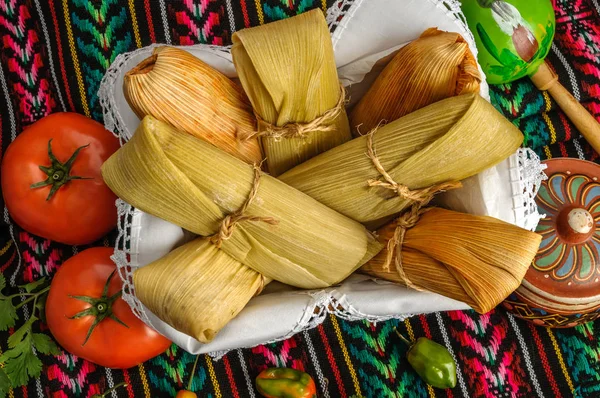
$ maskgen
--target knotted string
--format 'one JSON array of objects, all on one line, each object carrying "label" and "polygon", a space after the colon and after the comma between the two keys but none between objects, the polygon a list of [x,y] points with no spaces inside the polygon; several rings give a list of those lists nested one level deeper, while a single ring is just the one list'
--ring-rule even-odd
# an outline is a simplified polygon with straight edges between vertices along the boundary
[{"label": "knotted string", "polygon": [[[237,224],[244,221],[259,222],[264,222],[273,225],[278,224],[278,220],[271,217],[249,216],[245,215],[245,213],[257,195],[261,174],[260,165],[253,165],[254,173],[254,178],[253,185],[248,197],[241,208],[235,212],[228,215],[222,221],[218,232],[210,237],[210,242],[214,244],[217,248],[221,247],[223,241],[228,240],[232,235]],[[264,279],[262,283],[264,286]]]},{"label": "knotted string", "polygon": [[261,131],[254,131],[240,136],[240,141],[244,142],[253,138],[266,136],[271,137],[277,140],[284,138],[304,138],[308,133],[316,131],[327,132],[335,130],[337,128],[331,123],[344,111],[346,91],[344,87],[340,85],[341,91],[339,99],[335,106],[313,120],[307,123],[288,123],[283,126],[276,126],[262,119],[259,114],[254,113]]},{"label": "knotted string", "polygon": [[379,187],[391,190],[401,197],[415,202],[410,209],[401,215],[396,221],[397,225],[393,237],[387,242],[387,254],[384,266],[384,270],[389,271],[392,263],[394,261],[396,269],[400,277],[405,282],[406,286],[415,290],[423,290],[412,282],[405,273],[402,264],[402,246],[407,229],[414,227],[423,213],[427,212],[431,208],[424,208],[433,198],[437,193],[461,187],[462,185],[459,181],[441,183],[424,188],[411,190],[405,185],[397,183],[387,172],[376,155],[373,142],[373,137],[378,128],[375,128],[368,133],[367,138],[367,154],[376,169],[386,181],[371,179],[366,182],[371,187]]},{"label": "knotted string", "polygon": [[397,225],[393,237],[387,242],[387,253],[386,260],[383,267],[388,272],[393,261],[397,272],[400,277],[405,283],[408,288],[420,291],[423,289],[414,284],[408,277],[405,272],[402,265],[402,246],[407,229],[414,227],[422,214],[430,210],[432,208],[422,208],[418,205],[413,205],[410,210],[401,215],[396,221]]},{"label": "knotted string", "polygon": [[434,185],[424,188],[411,190],[405,185],[397,183],[386,171],[375,153],[373,142],[373,137],[378,128],[376,128],[367,133],[367,154],[376,169],[381,175],[385,181],[377,179],[370,179],[367,182],[370,187],[381,187],[393,191],[403,198],[416,202],[423,205],[431,201],[435,194],[463,186],[460,182],[446,182]]}]

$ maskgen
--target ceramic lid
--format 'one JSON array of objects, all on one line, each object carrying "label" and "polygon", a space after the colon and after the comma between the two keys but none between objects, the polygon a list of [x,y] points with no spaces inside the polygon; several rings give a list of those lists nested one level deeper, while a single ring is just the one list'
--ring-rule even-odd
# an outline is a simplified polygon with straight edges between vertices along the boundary
[{"label": "ceramic lid", "polygon": [[575,159],[559,158],[546,161],[548,180],[543,182],[536,199],[539,212],[546,215],[540,222],[536,231],[542,235],[542,243],[533,263],[525,277],[524,286],[551,303],[568,306],[572,309],[584,307],[600,302],[600,205],[600,166],[594,163]]}]

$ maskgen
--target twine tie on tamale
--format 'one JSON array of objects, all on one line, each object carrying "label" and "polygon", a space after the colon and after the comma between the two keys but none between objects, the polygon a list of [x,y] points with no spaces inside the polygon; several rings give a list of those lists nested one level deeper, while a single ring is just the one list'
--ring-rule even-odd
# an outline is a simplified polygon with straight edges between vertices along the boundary
[{"label": "twine tie on tamale", "polygon": [[367,134],[367,155],[371,160],[377,171],[381,174],[385,181],[377,179],[371,179],[367,181],[368,186],[373,187],[379,187],[391,190],[401,197],[415,202],[422,206],[431,201],[435,194],[463,186],[459,181],[441,183],[424,188],[411,190],[405,185],[397,183],[384,168],[377,156],[374,149],[373,137],[378,128],[375,128]]},{"label": "twine tie on tamale", "polygon": [[432,200],[435,194],[448,190],[457,188],[463,186],[459,181],[440,183],[426,188],[411,190],[405,185],[397,183],[387,172],[376,155],[373,143],[373,137],[378,128],[375,128],[367,134],[367,154],[377,171],[381,174],[385,181],[375,179],[371,179],[367,182],[370,187],[380,187],[391,190],[401,197],[415,202],[411,208],[396,220],[397,224],[393,237],[388,241],[386,261],[384,265],[384,270],[389,271],[395,253],[395,263],[396,269],[400,277],[405,282],[406,286],[415,290],[423,290],[410,281],[403,269],[401,251],[406,230],[415,226],[419,219],[420,215],[429,210],[422,208]]},{"label": "twine tie on tamale", "polygon": [[304,138],[308,133],[317,131],[324,132],[334,131],[336,128],[332,123],[341,113],[345,106],[346,89],[340,84],[341,91],[339,99],[336,105],[332,108],[308,123],[288,123],[283,126],[276,126],[266,121],[259,115],[255,113],[259,128],[260,131],[255,131],[241,136],[240,141],[244,142],[256,137],[271,137],[277,140],[284,138]]},{"label": "twine tie on tamale", "polygon": [[217,248],[221,247],[223,241],[228,240],[232,235],[237,224],[244,221],[259,222],[264,222],[274,226],[279,222],[272,217],[250,216],[245,215],[245,213],[257,195],[260,181],[261,173],[260,165],[254,164],[254,178],[252,188],[246,200],[241,208],[235,212],[228,215],[222,221],[218,232],[211,236],[210,240]]},{"label": "twine tie on tamale", "polygon": [[404,271],[402,264],[402,246],[407,229],[414,227],[422,214],[430,210],[432,208],[422,208],[418,205],[413,205],[410,210],[401,215],[396,221],[397,225],[393,237],[387,242],[387,254],[384,269],[388,271],[393,260],[399,276],[405,283],[408,288],[420,291],[425,290],[412,283]]}]

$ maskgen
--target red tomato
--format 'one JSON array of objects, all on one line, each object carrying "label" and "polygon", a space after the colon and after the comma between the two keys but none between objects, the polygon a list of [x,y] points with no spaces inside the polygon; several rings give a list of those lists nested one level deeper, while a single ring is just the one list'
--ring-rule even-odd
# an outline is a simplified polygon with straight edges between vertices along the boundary
[{"label": "red tomato", "polygon": [[[54,276],[46,303],[46,315],[49,328],[56,341],[69,352],[102,366],[112,368],[129,368],[156,356],[162,353],[170,346],[171,342],[146,325],[134,315],[129,306],[119,295],[122,285],[114,264],[110,257],[113,253],[113,249],[101,247],[88,249],[76,255],[65,262]],[[93,329],[87,342],[86,338],[95,320],[104,318]],[[103,290],[112,274],[107,291],[103,298]],[[94,311],[97,315],[84,315]],[[94,303],[88,302],[98,300]]]},{"label": "red tomato", "polygon": [[197,398],[197,395],[193,392],[186,390],[182,390],[178,391],[176,397],[174,398]]},{"label": "red tomato", "polygon": [[[9,145],[2,162],[1,177],[2,192],[7,209],[16,223],[27,231],[45,238],[72,245],[87,244],[99,239],[116,226],[117,216],[115,205],[116,197],[104,183],[100,169],[105,160],[119,148],[119,141],[99,123],[82,115],[74,113],[56,113],[43,118],[26,129]],[[47,180],[53,183],[57,188],[53,195],[49,197],[53,184],[35,188],[30,186]],[[81,146],[70,169],[64,167],[67,162]],[[51,139],[51,150],[58,163],[51,161],[48,147]],[[87,179],[69,179],[73,177],[82,177]],[[42,170],[40,166],[47,168],[47,172]]]}]

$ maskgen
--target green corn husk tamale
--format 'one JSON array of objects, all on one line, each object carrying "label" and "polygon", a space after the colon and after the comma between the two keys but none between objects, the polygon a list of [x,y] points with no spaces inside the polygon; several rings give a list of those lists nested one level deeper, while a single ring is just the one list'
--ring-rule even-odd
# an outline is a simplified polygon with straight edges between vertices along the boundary
[{"label": "green corn husk tamale", "polygon": [[[520,283],[539,246],[540,236],[531,232],[489,217],[482,217],[440,209],[431,209],[420,216],[419,204],[398,197],[378,187],[369,187],[365,180],[379,178],[371,160],[365,154],[368,137],[361,137],[319,156],[281,176],[282,180],[320,200],[337,210],[365,222],[371,222],[411,205],[416,207],[376,231],[380,241],[388,247],[360,268],[359,272],[407,285],[412,288],[429,290],[466,303],[481,313],[488,311],[508,296]],[[378,159],[393,178],[413,189],[464,178],[496,163],[512,154],[522,140],[521,133],[480,97],[467,95],[442,101],[382,127],[373,135]],[[343,164],[349,164],[343,173],[338,173]],[[337,182],[349,183],[354,178],[355,187]],[[311,176],[314,186],[306,178],[307,174]],[[419,211],[412,219],[412,211]]]},{"label": "green corn husk tamale", "polygon": [[[226,216],[234,214],[244,205],[253,189],[256,176],[253,167],[201,140],[181,132],[147,115],[131,140],[103,164],[102,172],[106,183],[117,195],[135,207],[180,226],[199,235],[207,237],[218,233]],[[262,175],[259,180],[259,187],[251,203],[244,212],[244,216],[258,219],[238,221],[229,239],[223,240],[221,249],[235,259],[267,277],[292,285],[305,288],[321,288],[339,282],[374,255],[381,246],[372,239],[364,227],[332,210],[269,175]],[[277,221],[276,226],[266,222],[265,218]]]},{"label": "green corn husk tamale", "polygon": [[322,11],[314,10],[291,18],[236,32],[233,36],[232,56],[241,82],[259,118],[259,131],[264,134],[274,130],[268,125],[293,128],[297,123],[304,124],[311,122],[340,105],[338,115],[321,124],[326,130],[315,128],[301,137],[262,135],[260,139],[267,161],[269,173],[275,177],[316,155],[352,139],[343,103],[342,92],[338,78],[329,31]]},{"label": "green corn husk tamale", "polygon": [[233,259],[223,251],[219,249],[206,238],[198,238],[174,250],[165,256],[135,271],[133,277],[136,297],[151,311],[162,320],[178,330],[195,338],[202,343],[209,343],[223,327],[242,310],[249,300],[267,283],[259,273]]},{"label": "green corn husk tamale", "polygon": [[[496,164],[510,156],[523,142],[523,134],[480,96],[470,94],[446,99],[428,106],[381,127],[371,137],[376,155],[385,170],[398,184],[402,184],[411,190],[424,189],[442,183],[462,180]],[[369,186],[368,180],[383,181],[382,174],[375,168],[372,160],[366,155],[369,136],[363,136],[335,148],[308,161],[281,175],[279,179],[330,207],[351,218],[375,228],[381,226],[391,216],[415,203],[384,187]]]}]

